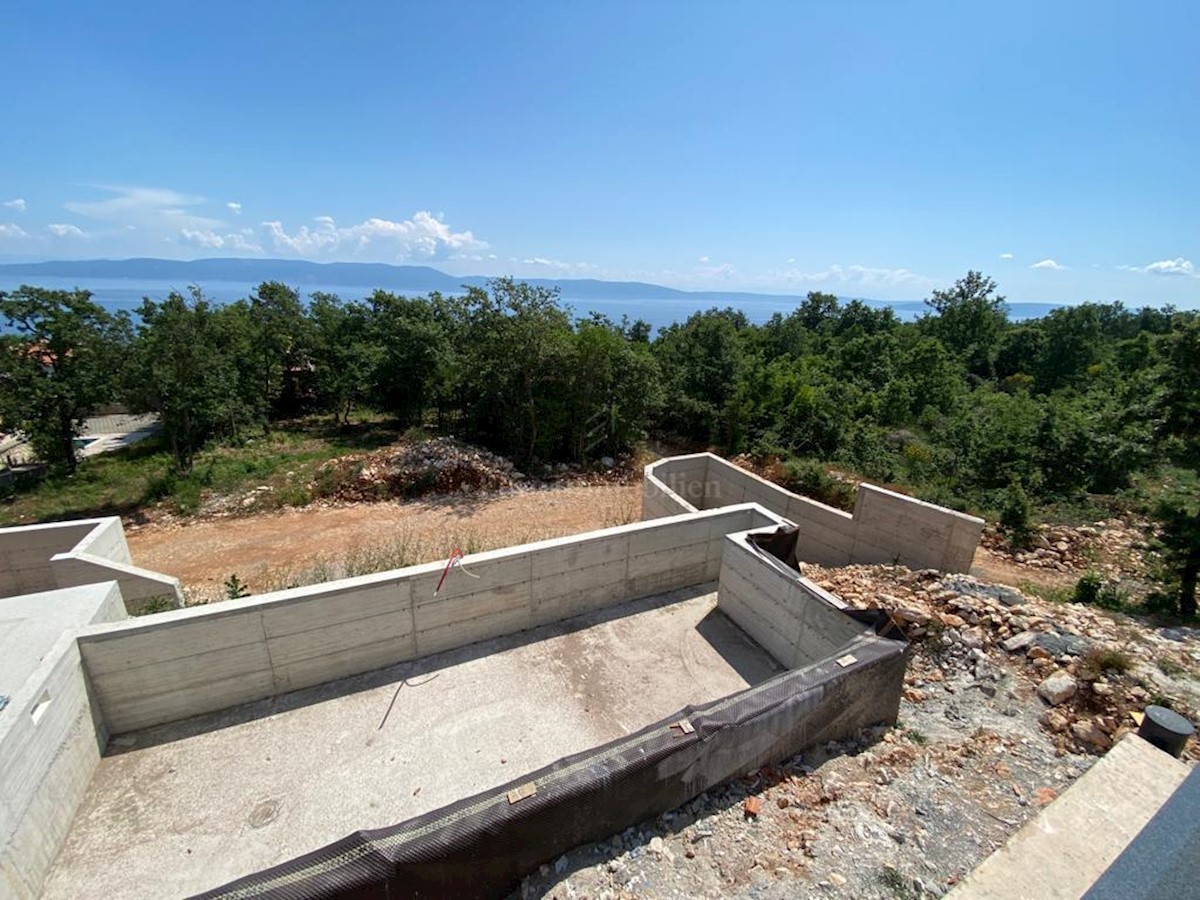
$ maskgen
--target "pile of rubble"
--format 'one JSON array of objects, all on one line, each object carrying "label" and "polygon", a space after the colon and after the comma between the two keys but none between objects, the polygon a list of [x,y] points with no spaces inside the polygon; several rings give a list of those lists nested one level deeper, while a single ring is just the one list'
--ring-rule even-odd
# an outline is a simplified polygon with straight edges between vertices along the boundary
[{"label": "pile of rubble", "polygon": [[1110,577],[1144,574],[1143,552],[1148,548],[1148,537],[1153,535],[1153,524],[1146,520],[1126,521],[1111,519],[1080,526],[1052,525],[1039,525],[1026,548],[1014,548],[1005,535],[990,527],[983,537],[983,543],[993,554],[1033,568],[1067,572],[1096,571]]},{"label": "pile of rubble", "polygon": [[[1136,715],[1150,702],[1169,704],[1194,720],[1200,704],[1200,628],[1156,628],[1078,604],[1053,603],[968,576],[887,566],[856,566],[831,570],[805,564],[804,574],[857,608],[887,608],[914,642],[897,724],[868,729],[849,740],[821,745],[780,765],[760,769],[708,791],[688,803],[601,842],[571,850],[522,882],[520,896],[545,898],[732,897],[771,900],[810,895],[848,900],[866,897],[931,898],[943,896],[1042,807],[1056,799],[1112,743],[1137,725]],[[1198,758],[1194,740],[1185,756]]]},{"label": "pile of rubble", "polygon": [[446,437],[436,437],[416,442],[403,442],[371,453],[346,455],[326,462],[316,471],[311,487],[314,496],[354,502],[414,497],[432,493],[445,494],[495,490],[511,487],[525,477],[504,457]]},{"label": "pile of rubble", "polygon": [[[829,569],[806,565],[803,573],[853,606],[887,609],[920,647],[908,670],[906,699],[919,703],[954,671],[970,670],[986,693],[1000,666],[1013,671],[1034,686],[1047,707],[1040,719],[1061,751],[1101,753],[1138,724],[1140,711],[1151,702],[1165,703],[1196,719],[1196,693],[1172,676],[1195,672],[1200,661],[1200,647],[1177,636],[1123,623],[1109,614],[1076,604],[1052,604],[1007,587],[986,584],[966,575],[944,575],[936,570],[912,571],[903,567],[863,566]],[[1195,741],[1188,752],[1200,759]]]}]

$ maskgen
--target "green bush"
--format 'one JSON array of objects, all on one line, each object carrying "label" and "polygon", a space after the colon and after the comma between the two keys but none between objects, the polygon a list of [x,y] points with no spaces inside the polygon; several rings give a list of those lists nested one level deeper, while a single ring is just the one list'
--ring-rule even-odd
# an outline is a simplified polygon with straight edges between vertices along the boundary
[{"label": "green bush", "polygon": [[236,573],[232,573],[226,580],[224,584],[226,599],[238,599],[249,596],[250,592],[247,586],[239,577]]},{"label": "green bush", "polygon": [[847,511],[852,511],[854,507],[856,487],[829,475],[824,465],[814,460],[804,459],[791,459],[782,465],[782,486],[794,492]]},{"label": "green bush", "polygon": [[1100,595],[1103,582],[1101,576],[1094,572],[1088,572],[1081,577],[1076,584],[1072,597],[1073,602],[1088,605],[1095,605]]},{"label": "green bush", "polygon": [[1032,534],[1032,507],[1028,496],[1019,479],[1012,479],[1005,491],[1000,517],[1000,525],[1007,533],[1012,544],[1018,547],[1028,547]]},{"label": "green bush", "polygon": [[1116,583],[1107,581],[1097,572],[1087,572],[1077,581],[1071,598],[1073,602],[1115,611],[1125,610],[1128,606],[1129,600],[1127,595]]}]

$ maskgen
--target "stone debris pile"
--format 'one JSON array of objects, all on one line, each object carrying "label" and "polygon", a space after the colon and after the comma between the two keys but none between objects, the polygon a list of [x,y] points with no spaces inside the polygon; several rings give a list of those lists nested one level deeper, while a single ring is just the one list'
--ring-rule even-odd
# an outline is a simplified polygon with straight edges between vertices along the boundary
[{"label": "stone debris pile", "polygon": [[[967,575],[944,575],[934,570],[915,571],[893,566],[855,566],[832,570],[805,564],[803,573],[854,607],[887,609],[918,648],[909,670],[905,699],[919,703],[943,683],[952,691],[951,681],[965,670],[971,672],[983,693],[993,695],[1000,670],[1012,670],[1047,706],[1040,721],[1061,751],[1101,753],[1137,726],[1140,711],[1150,703],[1167,704],[1196,721],[1197,693],[1189,676],[1200,662],[1200,643],[1181,629],[1154,631],[1085,606],[1069,603],[1050,603],[1008,587],[987,584]],[[1195,759],[1199,754],[1194,740],[1187,753]]]},{"label": "stone debris pile", "polygon": [[314,496],[354,502],[415,497],[427,494],[447,494],[497,490],[511,487],[525,477],[506,458],[450,438],[436,437],[414,442],[403,442],[370,453],[346,455],[329,461],[317,469],[311,486]]},{"label": "stone debris pile", "polygon": [[995,555],[1032,568],[1065,572],[1078,572],[1094,570],[1111,577],[1133,574],[1144,574],[1143,554],[1150,544],[1148,540],[1153,534],[1153,524],[1147,520],[1126,521],[1111,519],[1080,526],[1052,525],[1039,525],[1027,548],[1014,549],[1005,536],[994,528],[988,528],[983,538],[983,544]]}]

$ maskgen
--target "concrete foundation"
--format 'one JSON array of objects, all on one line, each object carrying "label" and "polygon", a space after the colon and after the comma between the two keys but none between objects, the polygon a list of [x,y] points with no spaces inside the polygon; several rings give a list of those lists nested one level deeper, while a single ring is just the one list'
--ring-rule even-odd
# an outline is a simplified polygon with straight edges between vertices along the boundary
[{"label": "concrete foundation", "polygon": [[[28,674],[0,719],[3,833],[0,886],[13,897],[35,898],[69,827],[71,831],[45,887],[46,896],[171,896],[212,888],[365,828],[402,824],[421,814],[443,818],[445,806],[542,771],[541,805],[565,805],[585,828],[545,830],[518,853],[494,854],[488,890],[511,881],[558,842],[599,838],[630,823],[629,814],[656,814],[731,776],[895,716],[903,677],[904,649],[842,612],[840,602],[747,544],[747,531],[777,527],[785,517],[802,524],[810,552],[870,562],[887,553],[910,565],[960,566],[974,549],[976,520],[863,486],[854,517],[796,497],[707,454],[664,461],[646,471],[644,522],[469,556],[445,575],[441,562],[118,622],[124,610],[179,587],[173,580],[132,566],[117,518],[0,532],[1,593],[85,585],[106,614],[62,621],[67,605],[36,627],[38,650],[12,654],[14,671]],[[611,773],[627,791],[619,805],[605,799],[610,781],[576,784],[553,768],[565,757],[586,760],[595,748],[616,740],[631,757]],[[687,777],[663,777],[640,766],[651,753],[673,754]],[[693,732],[673,732],[671,720],[685,706],[697,716]],[[491,834],[476,822],[473,841]],[[921,536],[935,545],[922,557]]]},{"label": "concrete foundation", "polygon": [[0,873],[0,897],[34,898],[67,832],[97,764],[107,737],[94,714],[73,631],[81,625],[125,616],[116,583],[109,583],[0,600],[0,692],[10,700],[0,713]]},{"label": "concrete foundation", "polygon": [[668,458],[646,467],[643,483],[643,519],[649,519],[753,502],[798,526],[802,535],[797,549],[802,561],[831,566],[858,564],[902,564],[914,569],[935,568],[949,572],[968,572],[982,532],[983,520],[864,483],[858,485],[854,513],[850,514],[790,492],[715,455],[704,453]]},{"label": "concrete foundation", "polygon": [[383,826],[442,806],[574,753],[630,733],[687,704],[713,700],[769,678],[783,669],[720,611],[712,585],[631,602],[564,623],[498,639],[270,701],[128,735],[115,742],[99,769],[42,896],[49,898],[86,896],[127,897],[187,895],[288,859],[359,829]]},{"label": "concrete foundation", "polygon": [[121,522],[116,516],[72,522],[5,528],[0,528],[0,598],[111,581],[118,582],[127,611],[137,613],[150,601],[166,600],[174,607],[182,606],[182,592],[177,579],[133,565]]}]

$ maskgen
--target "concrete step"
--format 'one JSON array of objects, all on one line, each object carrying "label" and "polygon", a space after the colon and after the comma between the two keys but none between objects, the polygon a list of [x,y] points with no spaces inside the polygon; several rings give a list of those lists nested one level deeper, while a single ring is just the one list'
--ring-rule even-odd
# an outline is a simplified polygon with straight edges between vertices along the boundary
[{"label": "concrete step", "polygon": [[1189,774],[1190,768],[1133,734],[1126,736],[1054,802],[1027,823],[948,895],[948,900],[1079,900],[1166,802]]}]

